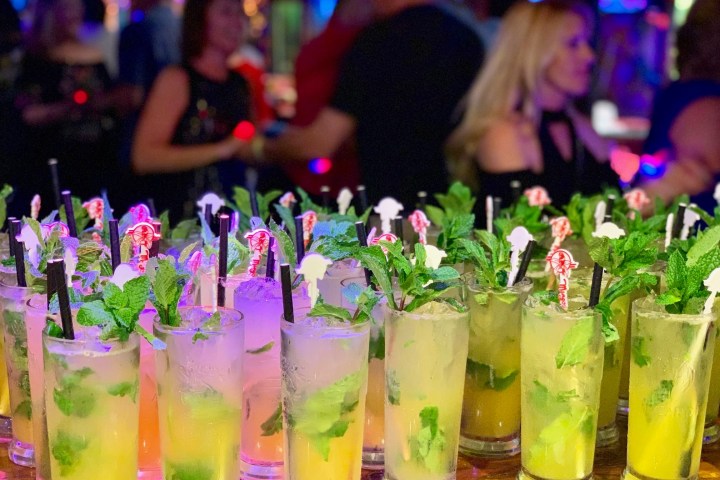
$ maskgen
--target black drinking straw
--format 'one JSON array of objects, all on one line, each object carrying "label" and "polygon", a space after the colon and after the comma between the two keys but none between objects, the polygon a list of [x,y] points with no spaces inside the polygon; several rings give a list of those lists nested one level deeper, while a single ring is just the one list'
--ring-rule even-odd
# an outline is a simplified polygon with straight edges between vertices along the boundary
[{"label": "black drinking straw", "polygon": [[275,243],[275,237],[270,237],[268,248],[268,253],[266,263],[266,278],[274,278],[275,262],[275,255],[273,250]]},{"label": "black drinking straw", "polygon": [[417,193],[418,205],[418,209],[424,212],[427,204],[427,192],[425,191],[420,191]]},{"label": "black drinking straw", "polygon": [[57,209],[59,210],[61,203],[60,186],[58,170],[58,160],[53,158],[48,161],[48,165],[50,170],[52,185]]},{"label": "black drinking straw", "polygon": [[217,299],[217,303],[219,307],[225,307],[225,282],[227,278],[228,254],[228,243],[229,221],[229,216],[225,214],[219,216],[220,229],[219,236],[219,257]]},{"label": "black drinking straw", "polygon": [[63,332],[63,338],[70,340],[75,340],[74,330],[72,322],[72,317],[68,292],[65,277],[64,261],[60,259],[48,261],[48,269],[54,269],[53,273],[57,288],[58,298],[60,309],[60,313]]},{"label": "black drinking straw", "polygon": [[499,218],[502,206],[502,199],[498,197],[494,197],[493,200],[493,221],[498,218]]},{"label": "black drinking straw", "polygon": [[395,234],[398,238],[401,244],[404,244],[403,228],[403,218],[402,216],[398,216],[394,218],[394,226]]},{"label": "black drinking straw", "polygon": [[368,207],[368,202],[366,188],[364,185],[358,185],[356,191],[359,204],[359,213],[365,212]]},{"label": "black drinking straw", "polygon": [[606,202],[606,206],[605,215],[608,216],[612,217],[613,212],[616,199],[614,195],[609,195]]},{"label": "black drinking straw", "polygon": [[290,273],[290,264],[284,263],[280,265],[281,280],[283,303],[283,316],[285,320],[290,323],[294,323],[294,315],[292,299],[292,287]]},{"label": "black drinking straw", "polygon": [[329,211],[330,207],[330,187],[328,186],[322,186],[321,188],[322,204],[323,208],[327,211]]},{"label": "black drinking straw", "polygon": [[671,238],[679,238],[682,228],[684,217],[685,211],[687,207],[685,203],[681,203],[678,207],[674,221],[672,229],[672,233]]},{"label": "black drinking straw", "polygon": [[589,308],[594,308],[599,302],[600,293],[602,281],[603,272],[603,268],[597,263],[594,264],[590,293],[589,304]]},{"label": "black drinking straw", "polygon": [[16,270],[16,274],[17,284],[20,287],[27,287],[25,276],[24,249],[24,242],[20,241],[16,239],[14,246],[15,249],[14,254]]},{"label": "black drinking straw", "polygon": [[62,192],[62,197],[65,210],[67,224],[69,231],[69,235],[74,238],[78,238],[77,226],[75,220],[71,194],[70,190],[66,190]]},{"label": "black drinking straw", "polygon": [[155,232],[149,253],[149,257],[157,257],[159,253],[162,223],[157,221],[152,221],[152,225],[155,231]]},{"label": "black drinking straw", "polygon": [[112,269],[114,273],[116,268],[120,265],[121,261],[120,246],[118,226],[118,219],[110,219],[108,223],[109,227],[111,258]]},{"label": "black drinking straw", "polygon": [[[356,222],[355,224],[358,240],[361,247],[368,247],[367,240],[367,235],[366,231],[365,226],[362,222]],[[368,268],[364,268],[364,272],[367,286],[372,286],[371,277],[371,273]]]},{"label": "black drinking straw", "polygon": [[251,206],[252,216],[260,218],[259,207],[257,198],[257,194],[254,188],[249,189],[249,194]]},{"label": "black drinking straw", "polygon": [[527,245],[523,254],[519,268],[513,283],[515,285],[521,282],[525,276],[531,260],[533,251],[536,245],[536,240],[530,240]]},{"label": "black drinking straw", "polygon": [[8,242],[9,252],[10,257],[15,255],[15,248],[14,246],[16,241],[16,237],[20,232],[16,232],[16,222],[20,222],[14,217],[8,217],[7,222],[7,228],[8,236],[9,244]]},{"label": "black drinking straw", "polygon": [[514,180],[510,182],[511,195],[512,197],[513,203],[516,203],[520,198],[522,193],[521,190],[522,187],[520,182],[518,180]]},{"label": "black drinking straw", "polygon": [[295,216],[295,238],[297,258],[297,264],[299,265],[304,257],[305,251],[304,239],[303,228],[303,220],[302,216]]},{"label": "black drinking straw", "polygon": [[157,212],[154,201],[154,198],[148,196],[147,201],[147,205],[150,211],[151,217],[156,218],[157,216]]},{"label": "black drinking straw", "polygon": [[213,230],[213,222],[212,205],[210,204],[205,204],[204,209],[204,218],[206,223],[210,229],[211,230]]}]

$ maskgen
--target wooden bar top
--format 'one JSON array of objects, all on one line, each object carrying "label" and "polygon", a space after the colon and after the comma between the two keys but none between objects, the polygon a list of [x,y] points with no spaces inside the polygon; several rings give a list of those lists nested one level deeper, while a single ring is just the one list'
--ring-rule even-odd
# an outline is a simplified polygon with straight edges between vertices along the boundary
[{"label": "wooden bar top", "polygon": [[[520,455],[505,459],[473,458],[460,456],[458,464],[457,480],[481,479],[510,480],[514,479],[520,467]],[[615,480],[619,479],[625,466],[626,453],[625,430],[626,426],[621,423],[621,441],[616,445],[608,448],[598,449],[596,453],[594,475],[594,480]],[[35,476],[34,469],[16,466],[9,461],[7,455],[7,444],[1,444],[0,449],[0,480],[34,480]],[[720,479],[720,442],[703,447],[701,469],[699,479]],[[382,472],[363,471],[363,480],[382,480]]]}]

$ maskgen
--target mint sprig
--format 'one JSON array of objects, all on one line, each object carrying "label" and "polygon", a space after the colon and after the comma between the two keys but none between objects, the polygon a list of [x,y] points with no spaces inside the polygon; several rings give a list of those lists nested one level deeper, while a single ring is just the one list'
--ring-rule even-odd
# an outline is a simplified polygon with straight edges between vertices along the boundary
[{"label": "mint sprig", "polygon": [[[361,248],[357,253],[356,257],[364,267],[370,269],[378,286],[385,296],[390,309],[410,312],[426,304],[439,299],[448,289],[457,286],[460,275],[453,267],[443,266],[435,270],[426,266],[427,253],[423,244],[415,244],[414,263],[403,255],[403,248],[399,242],[393,243],[382,241],[378,245]],[[396,303],[391,271],[397,273],[397,282],[400,293],[400,301]],[[383,250],[383,246],[387,251],[387,258]]]},{"label": "mint sprig", "polygon": [[3,184],[2,189],[0,189],[0,228],[4,228],[7,217],[7,200],[9,196],[13,193],[13,188],[7,184]]},{"label": "mint sprig", "polygon": [[474,226],[475,216],[472,212],[476,201],[469,188],[459,182],[454,182],[446,194],[436,194],[435,197],[441,208],[431,205],[426,205],[426,213],[430,221],[436,226],[441,228],[441,232],[438,237],[437,246],[446,252],[447,256],[443,261],[444,264],[451,265],[464,261],[458,240],[470,237]]},{"label": "mint sprig", "polygon": [[694,249],[703,250],[703,246],[698,247],[699,241],[690,250],[687,255],[680,250],[676,250],[669,256],[666,275],[667,290],[657,297],[656,303],[665,306],[666,312],[674,314],[697,314],[701,312],[704,303],[709,294],[703,282],[715,268],[720,267],[720,250],[715,248],[700,256],[697,261],[690,262],[687,257],[692,251],[694,259],[697,255]]},{"label": "mint sprig", "polygon": [[494,288],[504,288],[508,286],[508,275],[511,268],[510,263],[510,244],[503,237],[499,237],[489,232],[482,230],[478,230],[475,232],[479,242],[464,239],[460,240],[460,244],[463,249],[465,258],[473,263],[475,267],[475,275],[482,285]]},{"label": "mint sprig", "polygon": [[504,238],[510,234],[514,228],[521,226],[525,227],[533,236],[542,236],[548,233],[550,229],[549,223],[543,219],[543,208],[538,206],[530,206],[527,197],[523,195],[511,206],[502,210],[498,218],[494,220],[494,225],[500,236]]},{"label": "mint sprig", "polygon": [[178,304],[186,285],[189,280],[189,276],[179,271],[172,256],[157,261],[157,268],[153,268],[152,264],[148,263],[147,269],[150,286],[152,287],[152,293],[149,298],[158,313],[161,324],[172,326],[179,326],[182,321],[178,309]]},{"label": "mint sprig", "polygon": [[[248,230],[250,226],[249,220],[253,215],[251,206],[250,191],[241,187],[235,187],[233,199],[237,209],[241,212],[240,229],[242,231]],[[270,217],[270,206],[274,200],[278,198],[283,193],[279,190],[273,190],[264,194],[256,193],[256,198],[260,217],[263,222],[267,222]]]}]

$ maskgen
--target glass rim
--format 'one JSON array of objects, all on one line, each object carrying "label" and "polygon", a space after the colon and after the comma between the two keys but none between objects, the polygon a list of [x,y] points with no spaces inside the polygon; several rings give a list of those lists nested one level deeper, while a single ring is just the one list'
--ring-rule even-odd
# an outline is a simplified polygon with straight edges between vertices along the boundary
[{"label": "glass rim", "polygon": [[[455,319],[469,314],[469,310],[462,312],[454,310],[451,306],[447,305],[451,310],[443,313],[421,312],[414,311],[410,312],[403,310],[397,310],[388,308],[387,305],[383,305],[383,308],[387,309],[387,310],[391,316],[410,318],[420,321],[450,319]],[[443,303],[436,300],[427,303],[426,305],[437,303]]]},{"label": "glass rim", "polygon": [[244,315],[239,311],[235,309],[226,307],[216,307],[208,306],[192,305],[177,308],[182,317],[182,311],[197,310],[201,310],[207,312],[219,311],[229,316],[228,323],[222,322],[220,330],[207,330],[196,327],[194,328],[182,325],[176,326],[167,325],[160,322],[160,317],[157,311],[153,319],[153,328],[162,333],[175,334],[194,334],[201,330],[203,334],[214,335],[220,335],[238,328],[243,328]]},{"label": "glass rim", "polygon": [[484,285],[480,285],[480,282],[474,274],[470,273],[469,279],[466,284],[468,290],[474,293],[480,293],[484,291],[505,292],[511,291],[512,292],[519,292],[525,289],[531,289],[533,284],[533,279],[526,275],[521,281],[514,285],[503,287],[492,287]]},{"label": "glass rim", "polygon": [[[79,346],[91,342],[97,342],[110,345],[125,345],[129,343],[137,343],[138,347],[140,344],[140,335],[135,332],[131,332],[127,341],[122,341],[118,338],[113,338],[105,340],[101,340],[97,337],[88,338],[72,339],[60,338],[48,335],[44,327],[42,333],[43,342],[46,338],[47,339],[55,343],[66,345],[74,345]],[[106,352],[97,352],[107,354],[112,352],[110,351]]]},{"label": "glass rim", "polygon": [[703,325],[715,321],[718,313],[715,308],[709,313],[700,312],[696,314],[682,313],[670,313],[663,309],[662,306],[653,302],[648,305],[644,305],[645,302],[651,302],[652,295],[633,300],[632,305],[632,316],[635,317],[637,313],[641,313],[645,317],[652,317],[657,320],[676,323],[686,323],[696,325]]},{"label": "glass rim", "polygon": [[[362,330],[365,328],[369,328],[372,320],[368,319],[362,322],[345,324],[337,323],[328,325],[320,326],[305,325],[287,321],[283,312],[280,316],[281,329],[297,329],[319,331],[340,331],[347,330],[351,331],[356,330]],[[299,311],[304,319],[308,316],[301,313],[307,313],[312,309],[308,307],[294,308],[294,317],[297,319]],[[316,317],[320,319],[325,317]]]},{"label": "glass rim", "polygon": [[[565,316],[578,317],[588,316],[588,314],[599,316],[601,316],[601,313],[588,305],[586,297],[568,297],[569,303],[567,310],[561,310],[550,309],[557,304],[559,309],[559,304],[554,303],[546,304],[536,298],[531,294],[526,299],[522,306],[523,309],[532,310],[537,310],[542,309],[547,310],[551,313]],[[582,306],[573,308],[572,302],[573,298],[582,298],[584,302],[580,302]]]}]

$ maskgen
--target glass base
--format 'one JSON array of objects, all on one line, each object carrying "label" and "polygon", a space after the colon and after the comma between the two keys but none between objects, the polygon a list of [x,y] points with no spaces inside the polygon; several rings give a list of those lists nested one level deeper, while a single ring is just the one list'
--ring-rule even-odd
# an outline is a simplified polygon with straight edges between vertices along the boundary
[{"label": "glass base", "polygon": [[240,463],[241,473],[241,480],[250,479],[283,479],[283,464],[252,464],[241,459]]},{"label": "glass base", "polygon": [[34,449],[33,445],[24,443],[13,439],[8,448],[8,458],[14,463],[21,466],[30,467],[34,467],[35,464],[34,459]]},{"label": "glass base", "polygon": [[629,408],[629,400],[627,399],[620,398],[618,399],[617,410],[617,414],[620,415],[624,416],[628,416]]},{"label": "glass base", "polygon": [[0,443],[7,443],[12,441],[12,418],[4,416],[0,416]]},{"label": "glass base", "polygon": [[[645,476],[633,471],[630,467],[626,467],[621,478],[623,480],[660,480],[662,479],[657,479],[650,477]],[[698,475],[692,475],[694,476],[678,478],[677,480],[696,480],[699,478]]]},{"label": "glass base", "polygon": [[520,453],[520,444],[519,433],[513,436],[502,438],[474,438],[466,437],[461,435],[459,445],[459,449],[463,454],[471,456],[496,457],[509,457]]},{"label": "glass base", "polygon": [[163,475],[162,468],[158,468],[156,469],[146,469],[138,470],[138,474],[137,478],[144,480],[163,480]]},{"label": "glass base", "polygon": [[[456,480],[457,476],[456,477],[456,472],[451,472],[453,473],[448,473],[447,476],[442,476],[442,474],[438,474],[438,476],[433,478],[437,480]],[[396,477],[393,476],[386,472],[383,477],[379,477],[377,478],[382,478],[385,480],[401,480],[400,478]],[[372,473],[370,479],[374,479],[373,475],[376,475]]]},{"label": "glass base", "polygon": [[612,423],[612,424],[599,428],[597,432],[596,443],[596,447],[604,447],[612,445],[618,442],[620,436],[619,431],[615,422]]},{"label": "glass base", "polygon": [[718,424],[717,419],[705,425],[703,437],[703,444],[711,444],[717,442],[720,438],[720,424]]},{"label": "glass base", "polygon": [[[519,480],[550,480],[543,477],[536,476],[532,474],[523,467],[518,473],[516,478]],[[575,480],[589,480],[593,478],[593,473],[585,477],[579,478]]]},{"label": "glass base", "polygon": [[384,467],[384,449],[363,449],[362,458],[362,468],[369,470],[382,470]]}]

